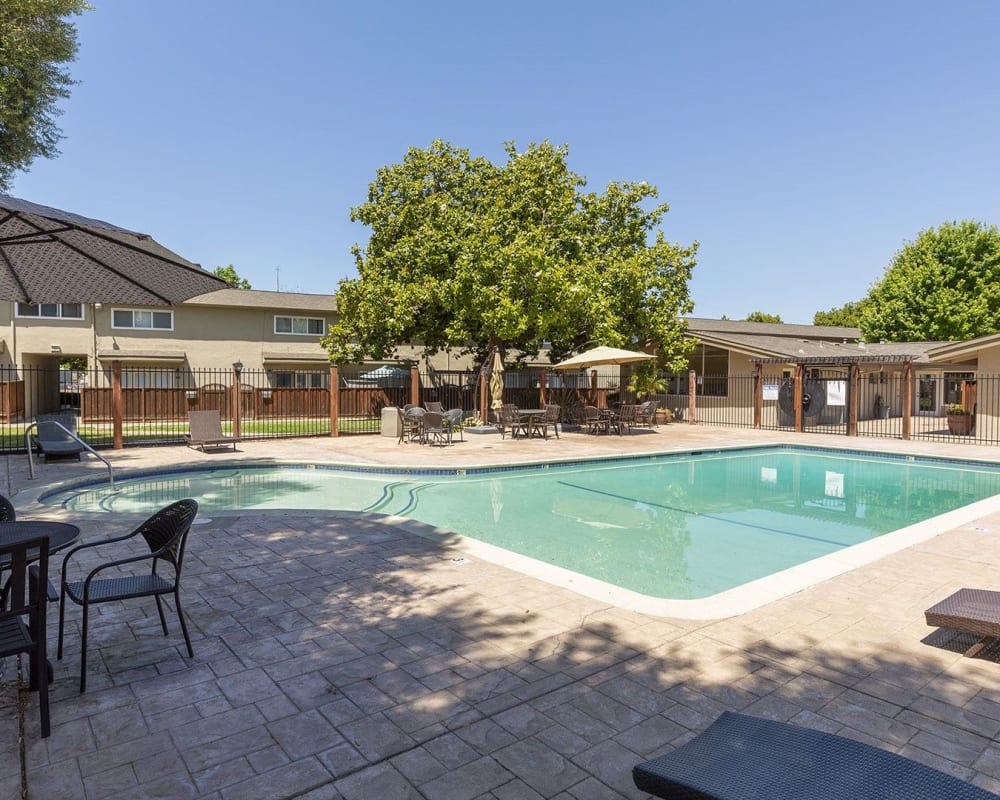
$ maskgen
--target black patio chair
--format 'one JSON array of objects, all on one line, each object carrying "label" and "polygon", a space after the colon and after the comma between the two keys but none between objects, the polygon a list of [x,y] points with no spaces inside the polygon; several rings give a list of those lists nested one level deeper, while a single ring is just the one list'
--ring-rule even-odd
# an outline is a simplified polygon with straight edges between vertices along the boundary
[{"label": "black patio chair", "polygon": [[[50,736],[49,699],[49,666],[47,661],[46,636],[47,578],[49,537],[35,537],[0,545],[0,554],[5,564],[0,578],[3,582],[3,604],[0,608],[0,658],[25,653],[29,654],[30,689],[38,691],[42,738]],[[38,560],[29,566],[27,562]]]},{"label": "black patio chair", "polygon": [[422,423],[422,417],[426,413],[424,409],[418,406],[408,404],[401,409],[398,409],[400,427],[400,431],[397,443],[409,442],[415,439],[419,441],[421,437]]},{"label": "black patio chair", "polygon": [[442,413],[428,411],[421,417],[421,442],[425,444],[446,444],[450,443],[450,429]]},{"label": "black patio chair", "polygon": [[534,430],[540,433],[544,438],[548,438],[548,429],[551,427],[557,439],[559,438],[559,433],[558,426],[561,410],[561,406],[557,404],[546,404],[544,407],[544,413],[541,417],[536,419],[533,424]]},{"label": "black patio chair", "polygon": [[[158,511],[133,531],[125,535],[76,546],[67,553],[62,564],[57,658],[62,659],[65,607],[66,597],[83,608],[81,631],[81,670],[80,691],[85,693],[89,605],[93,604],[151,596],[155,598],[161,624],[165,636],[169,635],[160,596],[172,593],[189,657],[194,657],[180,600],[180,580],[187,537],[199,506],[193,499],[185,499],[174,503]],[[141,534],[151,552],[104,563],[91,570],[83,581],[67,581],[67,568],[72,557],[82,550],[130,539]],[[150,560],[152,564],[149,573],[119,575],[115,577],[95,579],[96,575],[106,570]],[[160,560],[171,563],[174,572],[172,581],[156,572]]]}]

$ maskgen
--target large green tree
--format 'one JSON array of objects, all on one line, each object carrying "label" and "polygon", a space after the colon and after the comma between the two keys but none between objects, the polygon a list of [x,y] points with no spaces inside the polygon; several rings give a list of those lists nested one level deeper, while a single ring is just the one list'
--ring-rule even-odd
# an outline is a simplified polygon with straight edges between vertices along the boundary
[{"label": "large green tree", "polygon": [[213,271],[213,274],[227,282],[233,288],[248,290],[252,288],[251,284],[249,280],[239,275],[232,263],[228,265],[216,267]]},{"label": "large green tree", "polygon": [[537,352],[548,341],[553,362],[581,346],[597,343],[616,346],[657,345],[665,366],[680,368],[690,347],[679,316],[693,309],[687,288],[698,243],[685,246],[668,243],[659,227],[668,205],[650,203],[658,191],[646,182],[611,182],[603,193],[584,192],[585,180],[567,167],[568,149],[543,142],[518,153],[513,143],[506,143],[507,162],[499,165],[437,140],[427,149],[410,148],[401,163],[380,168],[369,187],[368,201],[353,209],[351,217],[372,229],[366,248],[353,248],[359,277],[340,281],[337,297],[340,319],[323,341],[335,363],[390,357],[399,345],[418,341],[427,355],[446,348],[473,353],[481,362],[492,345],[500,345],[512,362]]},{"label": "large green tree", "polygon": [[859,327],[861,315],[867,300],[846,302],[842,307],[833,308],[827,311],[819,311],[814,314],[813,324],[817,326]]},{"label": "large green tree", "polygon": [[90,8],[84,0],[1,0],[0,5],[0,190],[9,190],[15,172],[26,170],[38,156],[50,158],[58,154],[56,145],[62,135],[54,120],[60,113],[57,102],[69,96],[69,87],[74,83],[64,66],[74,60],[77,52],[76,26],[69,19]]},{"label": "large green tree", "polygon": [[860,328],[867,341],[936,341],[961,340],[1000,331],[1000,231],[996,226],[968,220],[941,224],[938,228],[921,231],[915,241],[906,244],[896,255],[883,276],[871,289],[861,313]]},{"label": "large green tree", "polygon": [[783,322],[780,315],[767,313],[760,311],[753,311],[746,316],[745,321],[753,322],[772,323],[777,323],[779,324]]}]

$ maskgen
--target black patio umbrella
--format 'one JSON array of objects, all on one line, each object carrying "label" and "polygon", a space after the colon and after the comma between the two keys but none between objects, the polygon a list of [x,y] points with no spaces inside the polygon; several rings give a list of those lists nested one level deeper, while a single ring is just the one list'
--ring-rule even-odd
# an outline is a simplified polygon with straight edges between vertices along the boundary
[{"label": "black patio umbrella", "polygon": [[178,304],[189,298],[227,287],[224,281],[165,248],[149,236],[96,220],[0,194],[0,299],[25,303],[121,303],[158,306]]}]

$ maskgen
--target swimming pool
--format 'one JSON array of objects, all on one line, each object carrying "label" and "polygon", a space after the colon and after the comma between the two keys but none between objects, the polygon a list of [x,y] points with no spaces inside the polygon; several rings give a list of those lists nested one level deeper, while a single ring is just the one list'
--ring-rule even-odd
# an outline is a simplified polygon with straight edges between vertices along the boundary
[{"label": "swimming pool", "polygon": [[801,447],[758,447],[582,462],[474,469],[373,471],[319,466],[226,468],[165,474],[117,482],[115,489],[87,487],[41,498],[42,503],[58,503],[73,511],[149,511],[181,497],[196,497],[204,512],[261,509],[337,509],[405,517],[652,598],[689,599],[704,598],[829,555],[1000,493],[1000,470],[978,463],[882,456]]}]

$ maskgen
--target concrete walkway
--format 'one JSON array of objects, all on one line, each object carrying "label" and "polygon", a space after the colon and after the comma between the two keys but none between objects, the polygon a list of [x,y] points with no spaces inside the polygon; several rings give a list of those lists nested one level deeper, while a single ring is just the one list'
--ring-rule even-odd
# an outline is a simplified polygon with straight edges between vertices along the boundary
[{"label": "concrete walkway", "polygon": [[[994,652],[972,660],[959,656],[970,641],[925,627],[922,610],[961,585],[993,587],[1000,563],[1000,515],[987,517],[738,617],[708,622],[648,617],[588,599],[461,552],[446,538],[431,541],[378,522],[299,512],[218,516],[194,529],[182,589],[196,655],[186,659],[175,615],[168,611],[171,636],[164,640],[152,603],[107,604],[93,616],[88,693],[78,694],[78,608],[71,608],[67,658],[55,664],[51,738],[39,739],[36,699],[29,700],[27,769],[32,798],[252,798],[484,800],[638,798],[629,773],[635,762],[669,750],[701,730],[725,708],[780,719],[862,739],[1000,792],[1000,664]],[[251,460],[393,464],[484,464],[780,441],[995,458],[997,450],[696,427],[676,424],[622,438],[564,434],[560,440],[520,442],[482,435],[448,448],[421,447],[373,437],[245,443],[237,454],[204,454],[178,447],[129,450],[111,454],[118,470]],[[25,456],[7,458],[7,485],[21,516],[67,517],[32,502],[42,489],[100,470],[91,463],[43,465],[36,481],[27,480]],[[0,701],[0,797],[17,797],[19,787],[12,662],[8,659]],[[126,531],[133,519],[76,516],[87,540]]]}]

